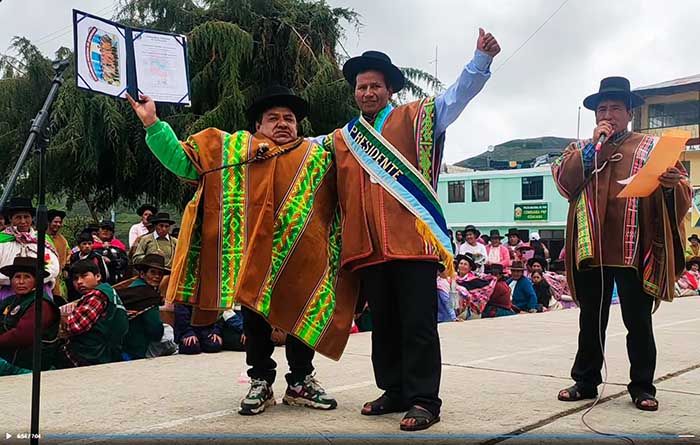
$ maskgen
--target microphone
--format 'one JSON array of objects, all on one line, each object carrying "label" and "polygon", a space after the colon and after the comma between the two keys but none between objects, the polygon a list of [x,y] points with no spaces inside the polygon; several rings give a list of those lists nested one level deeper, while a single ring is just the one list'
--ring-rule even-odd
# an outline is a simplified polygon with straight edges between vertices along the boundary
[{"label": "microphone", "polygon": [[596,152],[600,152],[601,149],[607,138],[607,134],[602,132],[595,146],[595,150]]}]

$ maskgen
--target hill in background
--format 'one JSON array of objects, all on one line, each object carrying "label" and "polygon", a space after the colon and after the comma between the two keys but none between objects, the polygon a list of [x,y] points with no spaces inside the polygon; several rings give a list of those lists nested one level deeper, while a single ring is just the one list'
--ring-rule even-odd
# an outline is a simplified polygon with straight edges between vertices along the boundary
[{"label": "hill in background", "polygon": [[[491,169],[503,169],[514,168],[509,166],[511,161],[516,162],[518,168],[529,168],[536,158],[545,155],[549,155],[556,156],[560,155],[569,143],[575,139],[571,138],[565,138],[548,136],[539,138],[521,139],[512,140],[495,146],[492,153],[484,152],[476,156],[455,163],[456,166],[478,170],[486,170],[489,163]],[[488,163],[487,158],[491,160]]]}]

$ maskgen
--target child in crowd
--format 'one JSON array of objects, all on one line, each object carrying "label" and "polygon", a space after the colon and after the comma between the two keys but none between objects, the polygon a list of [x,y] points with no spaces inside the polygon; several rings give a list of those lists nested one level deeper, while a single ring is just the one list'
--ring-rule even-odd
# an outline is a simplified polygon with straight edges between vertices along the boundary
[{"label": "child in crowd", "polygon": [[111,286],[101,282],[102,277],[96,264],[90,260],[81,260],[71,266],[70,273],[74,288],[82,295],[75,303],[61,306],[63,315],[59,337],[63,339],[57,359],[57,366],[65,368],[107,363],[121,360],[121,356],[123,339],[128,330],[129,324],[126,310],[119,297]]}]

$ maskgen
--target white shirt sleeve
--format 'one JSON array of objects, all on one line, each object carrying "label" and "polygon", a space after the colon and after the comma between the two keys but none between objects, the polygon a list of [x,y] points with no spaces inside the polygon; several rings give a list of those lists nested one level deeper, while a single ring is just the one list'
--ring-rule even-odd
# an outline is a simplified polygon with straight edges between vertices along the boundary
[{"label": "white shirt sleeve", "polygon": [[135,241],[138,238],[139,234],[138,226],[142,223],[138,223],[133,225],[130,229],[128,238],[129,246],[127,247],[132,247]]}]

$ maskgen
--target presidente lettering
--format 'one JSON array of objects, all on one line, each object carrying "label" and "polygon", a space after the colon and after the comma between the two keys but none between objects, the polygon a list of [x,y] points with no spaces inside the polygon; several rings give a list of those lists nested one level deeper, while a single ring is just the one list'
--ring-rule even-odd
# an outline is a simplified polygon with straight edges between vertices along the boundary
[{"label": "presidente lettering", "polygon": [[373,143],[358,131],[357,124],[351,128],[350,133],[351,136],[368,156],[378,164],[379,166],[396,180],[402,173],[401,169],[394,163],[375,146],[372,144]]}]

